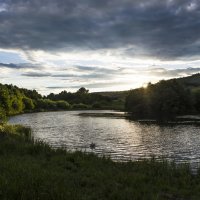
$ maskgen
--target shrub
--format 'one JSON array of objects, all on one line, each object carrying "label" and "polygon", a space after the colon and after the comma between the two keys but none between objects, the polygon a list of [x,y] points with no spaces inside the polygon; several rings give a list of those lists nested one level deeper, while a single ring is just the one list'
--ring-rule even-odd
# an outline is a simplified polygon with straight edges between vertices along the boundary
[{"label": "shrub", "polygon": [[97,109],[102,108],[102,106],[100,102],[95,102],[92,106],[92,108],[96,108]]},{"label": "shrub", "polygon": [[89,106],[85,104],[80,103],[78,104],[73,104],[72,108],[75,109],[88,109],[89,107]]},{"label": "shrub", "polygon": [[61,101],[56,101],[57,107],[59,109],[69,109],[70,108],[70,104],[66,101],[59,100]]},{"label": "shrub", "polygon": [[22,99],[24,105],[24,109],[27,110],[33,110],[35,107],[34,103],[33,103],[32,99],[25,97]]},{"label": "shrub", "polygon": [[6,121],[6,114],[3,108],[0,107],[0,123],[2,123]]}]

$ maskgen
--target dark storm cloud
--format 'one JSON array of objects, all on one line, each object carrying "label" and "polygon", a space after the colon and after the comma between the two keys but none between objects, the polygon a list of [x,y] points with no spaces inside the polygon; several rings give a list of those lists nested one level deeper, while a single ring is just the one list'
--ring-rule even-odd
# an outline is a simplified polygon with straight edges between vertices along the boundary
[{"label": "dark storm cloud", "polygon": [[11,64],[0,63],[0,68],[4,67],[5,68],[19,69],[20,69],[25,67],[22,67],[22,66],[10,63]]},{"label": "dark storm cloud", "polygon": [[88,49],[92,50],[105,49],[109,48],[114,49],[122,48],[121,55],[125,55],[141,57],[145,56],[152,57],[156,57],[160,59],[176,59],[181,57],[185,59],[197,56],[198,57],[200,53],[200,8],[198,0],[137,0],[78,0],[33,0],[1,0],[0,5],[0,48],[14,48],[26,50],[39,49],[52,51],[72,50],[81,50]]},{"label": "dark storm cloud", "polygon": [[8,64],[4,63],[0,63],[0,68],[4,67],[3,68],[19,69],[34,69],[38,68],[42,69],[44,67],[36,64],[25,63],[17,64],[10,63]]}]

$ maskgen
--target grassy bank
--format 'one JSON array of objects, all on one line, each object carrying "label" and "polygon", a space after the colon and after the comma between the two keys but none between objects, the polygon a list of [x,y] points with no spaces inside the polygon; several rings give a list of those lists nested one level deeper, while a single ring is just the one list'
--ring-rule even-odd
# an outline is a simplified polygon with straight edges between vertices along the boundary
[{"label": "grassy bank", "polygon": [[92,154],[88,155],[80,152],[70,153],[60,149],[54,150],[44,143],[32,141],[30,137],[30,129],[19,126],[15,126],[5,125],[0,127],[0,199],[7,200],[37,200],[58,200],[62,199],[75,200],[100,200],[111,199],[115,200],[120,199],[124,200],[128,199],[132,200],[136,199],[140,200],[163,199],[200,199],[200,174],[192,175],[186,166],[177,166],[164,161],[159,163],[154,160],[124,163],[113,163],[110,159],[100,158]]}]

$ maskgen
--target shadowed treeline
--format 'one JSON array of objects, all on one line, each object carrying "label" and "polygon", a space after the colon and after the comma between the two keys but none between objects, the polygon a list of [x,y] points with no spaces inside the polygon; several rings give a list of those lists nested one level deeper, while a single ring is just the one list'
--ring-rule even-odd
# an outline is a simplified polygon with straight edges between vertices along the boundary
[{"label": "shadowed treeline", "polygon": [[147,88],[140,88],[129,91],[117,92],[111,92],[91,93],[83,87],[74,93],[63,91],[58,94],[54,94],[52,93],[46,96],[42,96],[35,90],[29,90],[16,87],[18,86],[0,84],[0,117],[1,121],[6,116],[27,112],[48,111],[76,109],[105,109],[124,110],[124,106],[127,111],[131,113],[134,118],[153,118],[159,120],[163,120],[174,119],[177,115],[194,114],[200,113],[200,73],[192,76],[177,79],[173,79],[166,81],[161,81],[156,84],[148,84]]},{"label": "shadowed treeline", "polygon": [[175,119],[175,117],[179,115],[198,114],[200,113],[200,73],[192,76],[184,78],[177,79],[173,79],[165,81],[163,80],[156,84],[148,84],[147,88],[141,88],[130,91],[129,95],[126,99],[126,104],[125,106],[127,111],[131,113],[134,118],[144,118],[148,119],[148,118],[160,120],[168,120]]}]

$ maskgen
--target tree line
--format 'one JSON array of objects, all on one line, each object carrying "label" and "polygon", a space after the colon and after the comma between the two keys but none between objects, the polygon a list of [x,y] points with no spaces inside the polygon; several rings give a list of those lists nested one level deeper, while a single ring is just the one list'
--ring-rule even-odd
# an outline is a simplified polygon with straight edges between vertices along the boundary
[{"label": "tree line", "polygon": [[[0,121],[7,116],[13,115],[26,112],[47,111],[78,109],[108,109],[123,110],[125,106],[126,111],[132,114],[133,118],[153,118],[159,120],[175,119],[177,115],[196,114],[200,114],[200,74],[196,74],[185,78],[168,80],[167,82],[163,80],[156,84],[149,83],[147,87],[135,89],[128,92],[124,92],[117,96],[116,97],[117,92],[110,92],[109,95],[103,95],[96,93],[89,93],[89,90],[83,87],[79,89],[74,93],[63,91],[58,94],[51,93],[44,97],[35,90],[30,90],[11,85],[7,85],[0,84]],[[122,98],[123,94],[125,98]]]},{"label": "tree line", "polygon": [[26,112],[45,111],[65,110],[74,109],[96,109],[111,108],[113,100],[112,98],[97,94],[93,93],[89,93],[89,91],[83,87],[78,90],[74,93],[63,91],[57,95],[52,93],[44,97],[35,90],[30,90],[11,85],[6,85],[0,84],[0,122],[8,116]]},{"label": "tree line", "polygon": [[78,92],[73,93],[65,91],[65,90],[63,91],[58,94],[50,93],[46,98],[54,101],[63,100],[68,102],[76,107],[80,107],[82,104],[82,107],[87,106],[94,108],[101,108],[105,107],[110,104],[113,99],[109,97],[94,93],[90,93],[88,92],[90,91],[83,87],[81,87],[81,88],[76,91]]},{"label": "tree line", "polygon": [[158,120],[164,120],[175,119],[177,115],[200,114],[200,87],[191,87],[193,88],[187,86],[182,79],[172,79],[166,81],[162,80],[156,84],[149,83],[146,88],[141,88],[130,91],[126,99],[125,107],[127,111],[131,113],[133,118],[137,118],[145,119],[151,118]]}]

